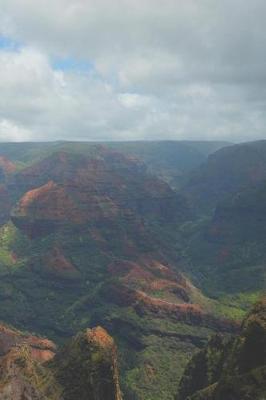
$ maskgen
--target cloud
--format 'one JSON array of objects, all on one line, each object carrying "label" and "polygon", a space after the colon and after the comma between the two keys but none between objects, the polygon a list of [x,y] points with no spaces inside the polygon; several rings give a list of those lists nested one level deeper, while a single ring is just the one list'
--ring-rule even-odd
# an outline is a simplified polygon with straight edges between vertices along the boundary
[{"label": "cloud", "polygon": [[146,116],[148,99],[142,98],[138,95],[115,92],[110,84],[95,76],[94,72],[78,74],[55,70],[50,66],[48,57],[34,49],[24,48],[17,52],[0,52],[0,112],[1,140],[7,140],[10,134],[10,140],[25,140],[64,139],[69,138],[81,140],[89,139],[94,140],[106,140],[112,137],[123,140],[125,132],[129,135],[138,135],[140,120],[145,120]]},{"label": "cloud", "polygon": [[13,122],[3,119],[0,122],[0,141],[2,142],[17,141],[28,141],[31,137],[31,132],[23,128],[16,125]]},{"label": "cloud", "polygon": [[[243,5],[243,0],[225,0],[218,2],[210,0],[66,0],[0,0],[1,8],[0,23],[2,35],[13,43],[21,44],[12,48],[0,47],[0,89],[5,97],[0,100],[0,121],[6,121],[21,132],[21,138],[29,138],[37,140],[53,139],[88,139],[95,140],[118,139],[159,139],[163,138],[182,139],[204,139],[249,140],[265,137],[266,75],[266,29],[265,25],[266,5],[265,0],[254,0]],[[18,138],[17,134],[9,139]]]}]

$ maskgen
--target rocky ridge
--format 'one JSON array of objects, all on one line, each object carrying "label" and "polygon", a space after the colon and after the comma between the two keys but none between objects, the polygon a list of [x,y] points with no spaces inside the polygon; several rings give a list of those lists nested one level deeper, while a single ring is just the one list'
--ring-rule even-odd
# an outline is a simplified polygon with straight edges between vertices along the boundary
[{"label": "rocky ridge", "polygon": [[89,399],[96,400],[121,400],[117,362],[116,348],[113,340],[104,329],[100,328],[89,329],[72,339],[66,347],[56,353],[56,347],[51,341],[19,332],[5,326],[1,324],[0,357],[0,398],[4,400],[48,400]]}]

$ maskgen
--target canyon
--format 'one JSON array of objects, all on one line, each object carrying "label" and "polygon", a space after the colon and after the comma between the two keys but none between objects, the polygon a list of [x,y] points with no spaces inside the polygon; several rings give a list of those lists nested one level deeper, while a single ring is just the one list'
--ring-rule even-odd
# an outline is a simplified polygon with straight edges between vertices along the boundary
[{"label": "canyon", "polygon": [[[4,363],[13,365],[22,350],[27,353],[28,371],[34,363],[45,364],[43,375],[49,374],[59,397],[70,400],[87,395],[82,384],[68,388],[68,376],[83,375],[82,365],[91,354],[83,354],[79,345],[95,334],[114,349],[113,339],[117,345],[117,354],[109,364],[115,372],[110,381],[113,388],[107,390],[112,399],[120,399],[121,393],[127,400],[173,400],[179,390],[179,385],[191,357],[204,349],[212,335],[222,335],[226,338],[239,334],[242,320],[250,308],[260,297],[265,289],[264,181],[266,176],[266,146],[264,142],[239,145],[200,143],[136,143],[83,144],[75,143],[25,144],[5,144],[1,145],[0,172],[0,319],[22,331],[36,332],[27,339],[13,339],[5,339],[7,343],[18,343],[9,350],[3,350]],[[95,393],[93,399],[109,399],[106,394]],[[120,371],[120,388],[118,384],[118,364]],[[86,386],[88,391],[93,392],[93,387]],[[36,339],[39,335],[50,339]],[[60,350],[56,352],[53,341]],[[34,347],[31,340],[38,342]]]}]

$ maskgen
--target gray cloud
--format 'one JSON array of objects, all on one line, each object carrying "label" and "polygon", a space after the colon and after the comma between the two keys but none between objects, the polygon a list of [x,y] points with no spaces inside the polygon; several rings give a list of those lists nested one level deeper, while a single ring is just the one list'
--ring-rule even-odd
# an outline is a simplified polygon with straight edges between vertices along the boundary
[{"label": "gray cloud", "polygon": [[[266,75],[266,29],[265,25],[266,9],[265,1],[222,0],[218,2],[210,0],[58,0],[0,0],[1,8],[0,21],[1,33],[22,43],[20,52],[0,50],[0,139],[89,139],[199,139],[251,140],[265,137]],[[51,61],[54,57],[64,57],[87,62],[95,66],[86,72],[77,70],[54,71]]]}]

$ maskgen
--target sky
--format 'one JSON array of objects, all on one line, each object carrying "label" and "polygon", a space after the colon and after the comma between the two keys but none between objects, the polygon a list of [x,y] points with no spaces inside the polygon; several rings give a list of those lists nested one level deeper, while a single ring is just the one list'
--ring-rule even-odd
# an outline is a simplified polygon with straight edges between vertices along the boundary
[{"label": "sky", "polygon": [[0,0],[0,141],[93,140],[224,140],[235,142],[266,138],[266,0]]}]

